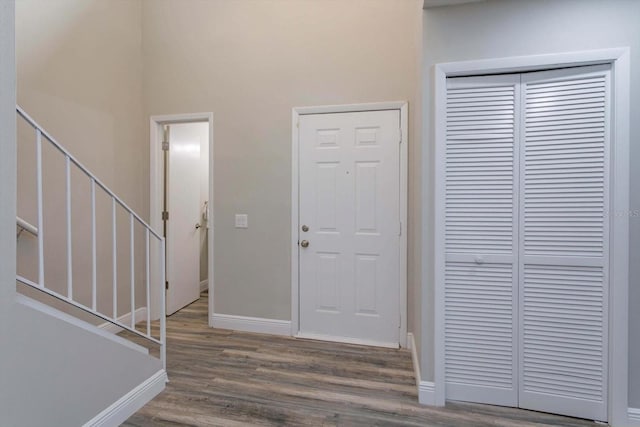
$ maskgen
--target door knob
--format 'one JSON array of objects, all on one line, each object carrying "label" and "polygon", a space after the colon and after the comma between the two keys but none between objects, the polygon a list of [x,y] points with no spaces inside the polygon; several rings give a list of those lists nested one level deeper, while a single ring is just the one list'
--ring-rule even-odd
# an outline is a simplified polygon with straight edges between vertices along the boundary
[{"label": "door knob", "polygon": [[309,246],[309,242],[306,240],[302,240],[300,243],[300,245],[304,248],[308,247]]},{"label": "door knob", "polygon": [[199,229],[201,228],[201,224],[200,223],[196,223],[195,228],[195,229]]},{"label": "door knob", "polygon": [[301,229],[302,229],[303,232],[308,232],[309,228],[307,225],[302,225]]}]

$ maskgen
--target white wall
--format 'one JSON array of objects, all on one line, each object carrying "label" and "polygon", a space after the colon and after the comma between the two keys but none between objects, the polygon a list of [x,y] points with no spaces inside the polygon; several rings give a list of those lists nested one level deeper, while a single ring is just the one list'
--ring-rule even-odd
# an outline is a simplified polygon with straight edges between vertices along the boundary
[{"label": "white wall", "polygon": [[[409,301],[415,302],[416,286],[420,280],[420,225],[420,105],[419,88],[421,0],[314,0],[300,1],[278,0],[210,0],[144,0],[143,5],[144,98],[146,115],[154,115],[209,111],[215,113],[215,296],[215,310],[219,313],[288,320],[291,315],[290,245],[291,179],[291,108],[298,106],[402,100],[409,101],[410,116],[409,155]],[[248,213],[249,230],[234,229],[234,213]],[[410,321],[419,315],[410,303]]]},{"label": "white wall", "polygon": [[[640,217],[635,213],[640,212],[640,169],[632,166],[640,162],[640,146],[636,143],[640,138],[640,122],[635,118],[640,117],[640,85],[637,77],[640,69],[640,3],[636,0],[522,0],[516,1],[498,0],[465,5],[427,9],[424,13],[423,29],[424,75],[424,125],[423,132],[426,148],[424,160],[427,164],[433,164],[433,137],[431,131],[433,112],[433,65],[437,63],[468,60],[629,46],[631,50],[631,162],[630,275],[630,352],[629,357],[630,396],[629,406],[640,407],[640,330],[637,326],[640,322],[640,286]],[[433,378],[433,329],[432,325],[433,313],[432,295],[433,273],[431,266],[426,264],[423,291],[423,320],[422,367],[425,377]],[[424,242],[430,242],[432,233],[432,209],[427,209],[424,221],[428,225]],[[425,181],[425,204],[433,199],[432,177],[428,175]]]}]

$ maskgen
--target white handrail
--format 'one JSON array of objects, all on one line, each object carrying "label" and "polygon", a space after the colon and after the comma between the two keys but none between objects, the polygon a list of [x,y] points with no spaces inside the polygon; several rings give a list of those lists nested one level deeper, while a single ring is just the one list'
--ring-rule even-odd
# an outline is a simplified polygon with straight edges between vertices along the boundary
[{"label": "white handrail", "polygon": [[16,225],[23,230],[28,232],[33,235],[36,236],[38,235],[38,231],[37,227],[34,226],[18,216],[16,218]]},{"label": "white handrail", "polygon": [[[166,368],[166,311],[164,266],[166,249],[164,237],[154,230],[148,224],[48,133],[20,107],[16,106],[17,114],[35,129],[36,154],[37,228],[19,217],[16,218],[17,226],[38,238],[38,281],[34,282],[19,275],[15,277],[18,281],[92,314],[117,326],[159,345],[162,366]],[[44,272],[44,249],[43,178],[42,174],[43,162],[42,140],[48,141],[65,157],[66,191],[64,201],[66,213],[67,277],[66,296],[46,287]],[[82,171],[90,181],[91,189],[91,207],[90,212],[91,232],[89,236],[91,248],[91,302],[89,307],[74,299],[72,275],[72,264],[71,179],[70,169],[72,164]],[[96,188],[103,190],[111,199],[112,255],[111,266],[113,274],[111,298],[113,306],[111,316],[98,312],[97,247]],[[129,256],[130,274],[129,278],[130,296],[130,321],[127,326],[118,318],[117,299],[118,294],[117,259],[118,252],[116,233],[116,210],[118,204],[126,211],[129,221]],[[135,251],[134,232],[135,220],[143,226],[145,235],[145,264],[144,271],[146,275],[145,291],[147,314],[146,319],[136,319],[135,312]],[[154,271],[157,282],[153,285],[157,292],[157,301],[151,301],[151,237],[157,240],[160,251],[158,261],[154,266]],[[159,340],[151,334],[151,317],[152,303],[156,303],[160,318]],[[146,320],[146,332],[136,329],[137,320]]]},{"label": "white handrail", "polygon": [[120,206],[133,215],[144,227],[149,229],[154,236],[159,239],[163,239],[163,237],[157,232],[123,201],[95,176],[80,162],[53,137],[45,130],[20,107],[16,106],[17,113],[22,117],[35,129],[40,130],[41,134],[55,147],[66,156],[81,170],[87,175],[95,179],[95,183],[103,189],[109,196],[114,198]]}]

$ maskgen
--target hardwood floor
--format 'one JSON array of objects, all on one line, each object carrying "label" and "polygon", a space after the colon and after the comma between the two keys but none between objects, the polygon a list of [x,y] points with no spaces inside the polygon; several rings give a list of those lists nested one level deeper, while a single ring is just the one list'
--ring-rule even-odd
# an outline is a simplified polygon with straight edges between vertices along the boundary
[{"label": "hardwood floor", "polygon": [[124,426],[416,426],[463,426],[472,427],[491,426],[536,427],[545,426],[596,426],[593,422],[510,408],[462,403],[449,403],[443,408],[426,407],[418,404],[410,353],[406,350],[394,350],[315,341],[214,329],[207,327],[206,298],[202,297],[193,304],[170,317],[167,324],[169,382],[165,391],[125,422]]}]

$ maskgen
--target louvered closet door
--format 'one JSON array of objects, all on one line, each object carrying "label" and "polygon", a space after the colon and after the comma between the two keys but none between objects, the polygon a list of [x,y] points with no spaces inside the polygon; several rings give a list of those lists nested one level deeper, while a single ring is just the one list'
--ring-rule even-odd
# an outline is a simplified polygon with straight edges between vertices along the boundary
[{"label": "louvered closet door", "polygon": [[446,249],[445,266],[445,373],[447,399],[516,406],[517,402],[517,371],[516,367],[517,335],[516,328],[517,288],[513,284],[517,277],[516,263],[517,196],[515,190],[517,171],[517,147],[515,143],[518,132],[519,76],[499,76],[463,78],[449,78],[447,84],[447,108],[445,240]]},{"label": "louvered closet door", "polygon": [[520,407],[606,421],[607,409],[607,375],[608,225],[606,221],[608,204],[609,100],[609,66],[595,66],[526,74],[522,75],[523,135],[521,154],[521,230],[519,279],[520,285]]}]

